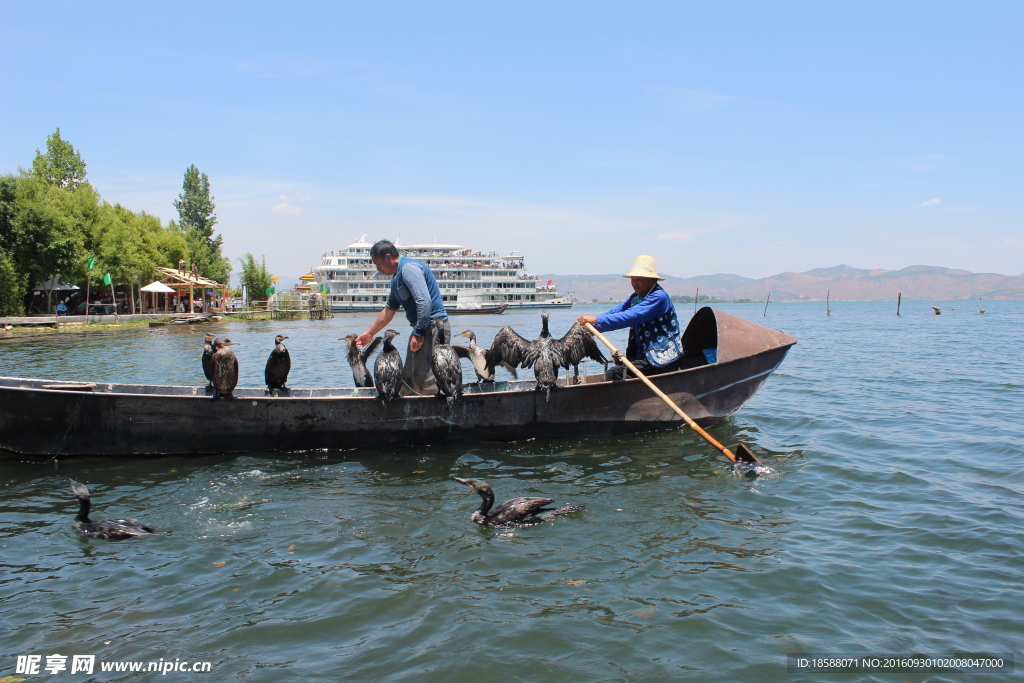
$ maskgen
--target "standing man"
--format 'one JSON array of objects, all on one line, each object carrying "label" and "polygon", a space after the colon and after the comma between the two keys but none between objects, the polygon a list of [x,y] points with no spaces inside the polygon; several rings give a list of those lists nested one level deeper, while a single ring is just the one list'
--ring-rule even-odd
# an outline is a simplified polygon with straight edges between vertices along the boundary
[{"label": "standing man", "polygon": [[[630,278],[634,294],[618,306],[599,316],[581,315],[577,320],[582,324],[590,322],[600,333],[630,327],[626,356],[638,370],[646,375],[658,374],[678,369],[683,353],[680,339],[681,333],[678,319],[670,297],[658,284],[663,278],[658,275],[654,257],[642,255],[635,259],[632,270],[622,277]],[[606,379],[624,379],[627,368],[620,365],[609,369],[606,373]]]},{"label": "standing man", "polygon": [[391,276],[390,293],[386,304],[370,327],[356,339],[357,346],[364,346],[370,342],[375,334],[386,327],[391,321],[399,308],[404,308],[412,330],[409,338],[407,354],[403,368],[403,394],[414,393],[433,395],[437,393],[435,380],[431,368],[431,355],[437,335],[435,319],[442,319],[446,339],[450,344],[451,330],[447,315],[435,277],[427,265],[417,260],[399,255],[397,248],[390,241],[380,240],[371,247],[370,256],[373,263],[380,273]]}]

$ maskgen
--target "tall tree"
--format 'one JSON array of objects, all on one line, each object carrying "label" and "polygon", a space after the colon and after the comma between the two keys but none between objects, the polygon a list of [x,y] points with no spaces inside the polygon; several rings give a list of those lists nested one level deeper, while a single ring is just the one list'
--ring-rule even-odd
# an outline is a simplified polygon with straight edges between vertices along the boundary
[{"label": "tall tree", "polygon": [[200,172],[195,165],[190,165],[184,175],[182,191],[174,205],[179,214],[179,227],[184,232],[188,248],[188,260],[197,264],[200,274],[220,282],[226,282],[231,263],[221,254],[222,235],[214,235],[214,227],[217,222],[217,217],[214,212],[216,206],[210,193],[210,186],[208,176]]},{"label": "tall tree", "polygon": [[86,175],[86,165],[79,153],[70,143],[61,138],[60,131],[58,127],[55,132],[47,138],[45,155],[38,148],[32,164],[31,174],[43,179],[48,183],[57,187],[74,189],[83,183]]}]

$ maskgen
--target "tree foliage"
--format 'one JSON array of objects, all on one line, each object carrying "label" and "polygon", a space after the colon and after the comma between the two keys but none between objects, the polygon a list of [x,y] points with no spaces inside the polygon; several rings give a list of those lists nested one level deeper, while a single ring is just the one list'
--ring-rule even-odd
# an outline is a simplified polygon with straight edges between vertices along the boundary
[{"label": "tree foliage", "polygon": [[0,316],[21,314],[30,288],[54,277],[84,288],[86,283],[86,258],[96,258],[98,262],[93,274],[110,272],[116,285],[126,285],[138,275],[150,281],[155,266],[172,266],[190,254],[187,234],[172,221],[164,227],[157,217],[103,201],[90,183],[84,180],[86,166],[71,145],[60,138],[59,130],[47,140],[47,154],[38,153],[31,170],[13,174],[0,175]]},{"label": "tree foliage", "polygon": [[225,283],[231,269],[230,262],[221,254],[222,235],[214,235],[214,227],[218,221],[215,212],[216,206],[210,193],[209,179],[205,173],[201,173],[195,165],[191,165],[185,171],[181,195],[173,203],[179,214],[179,226],[185,236],[188,249],[186,261],[197,264],[200,275]]},{"label": "tree foliage", "polygon": [[61,138],[60,131],[58,127],[55,132],[47,138],[45,155],[38,148],[32,164],[31,174],[56,187],[75,189],[83,183],[86,175],[86,165],[79,153],[71,144]]},{"label": "tree foliage", "polygon": [[251,301],[263,301],[267,300],[266,290],[272,286],[272,275],[267,271],[265,256],[262,257],[262,261],[258,263],[251,253],[246,253],[239,261],[241,266],[240,281],[241,285],[246,287],[248,291],[248,296]]}]

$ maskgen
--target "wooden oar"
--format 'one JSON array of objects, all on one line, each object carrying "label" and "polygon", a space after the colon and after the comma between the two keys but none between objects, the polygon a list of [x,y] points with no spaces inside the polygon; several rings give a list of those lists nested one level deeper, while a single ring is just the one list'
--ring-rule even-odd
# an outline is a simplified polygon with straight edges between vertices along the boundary
[{"label": "wooden oar", "polygon": [[[711,445],[720,451],[734,463],[741,462],[751,465],[758,465],[762,464],[749,448],[741,443],[735,447],[735,454],[716,440],[695,422],[668,396],[655,385],[631,363],[625,355],[621,355],[618,359],[634,374],[640,379],[697,433]],[[613,355],[619,353],[612,343],[589,323],[585,323],[585,327],[606,345]]]}]

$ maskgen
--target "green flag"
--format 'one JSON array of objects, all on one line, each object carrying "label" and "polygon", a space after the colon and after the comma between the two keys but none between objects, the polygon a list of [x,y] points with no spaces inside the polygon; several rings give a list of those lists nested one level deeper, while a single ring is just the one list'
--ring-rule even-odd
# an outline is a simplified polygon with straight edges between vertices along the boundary
[{"label": "green flag", "polygon": [[104,276],[103,279],[103,283],[108,286],[112,285],[112,279],[111,275],[108,271]]},{"label": "green flag", "polygon": [[88,258],[86,264],[89,271],[93,270],[95,266],[96,258]]},{"label": "green flag", "polygon": [[325,294],[329,293],[330,290],[328,285],[326,284],[322,284],[320,285],[321,289],[321,293]]},{"label": "green flag", "polygon": [[273,287],[269,287],[265,289],[265,294],[269,296],[275,293],[275,288]]}]

